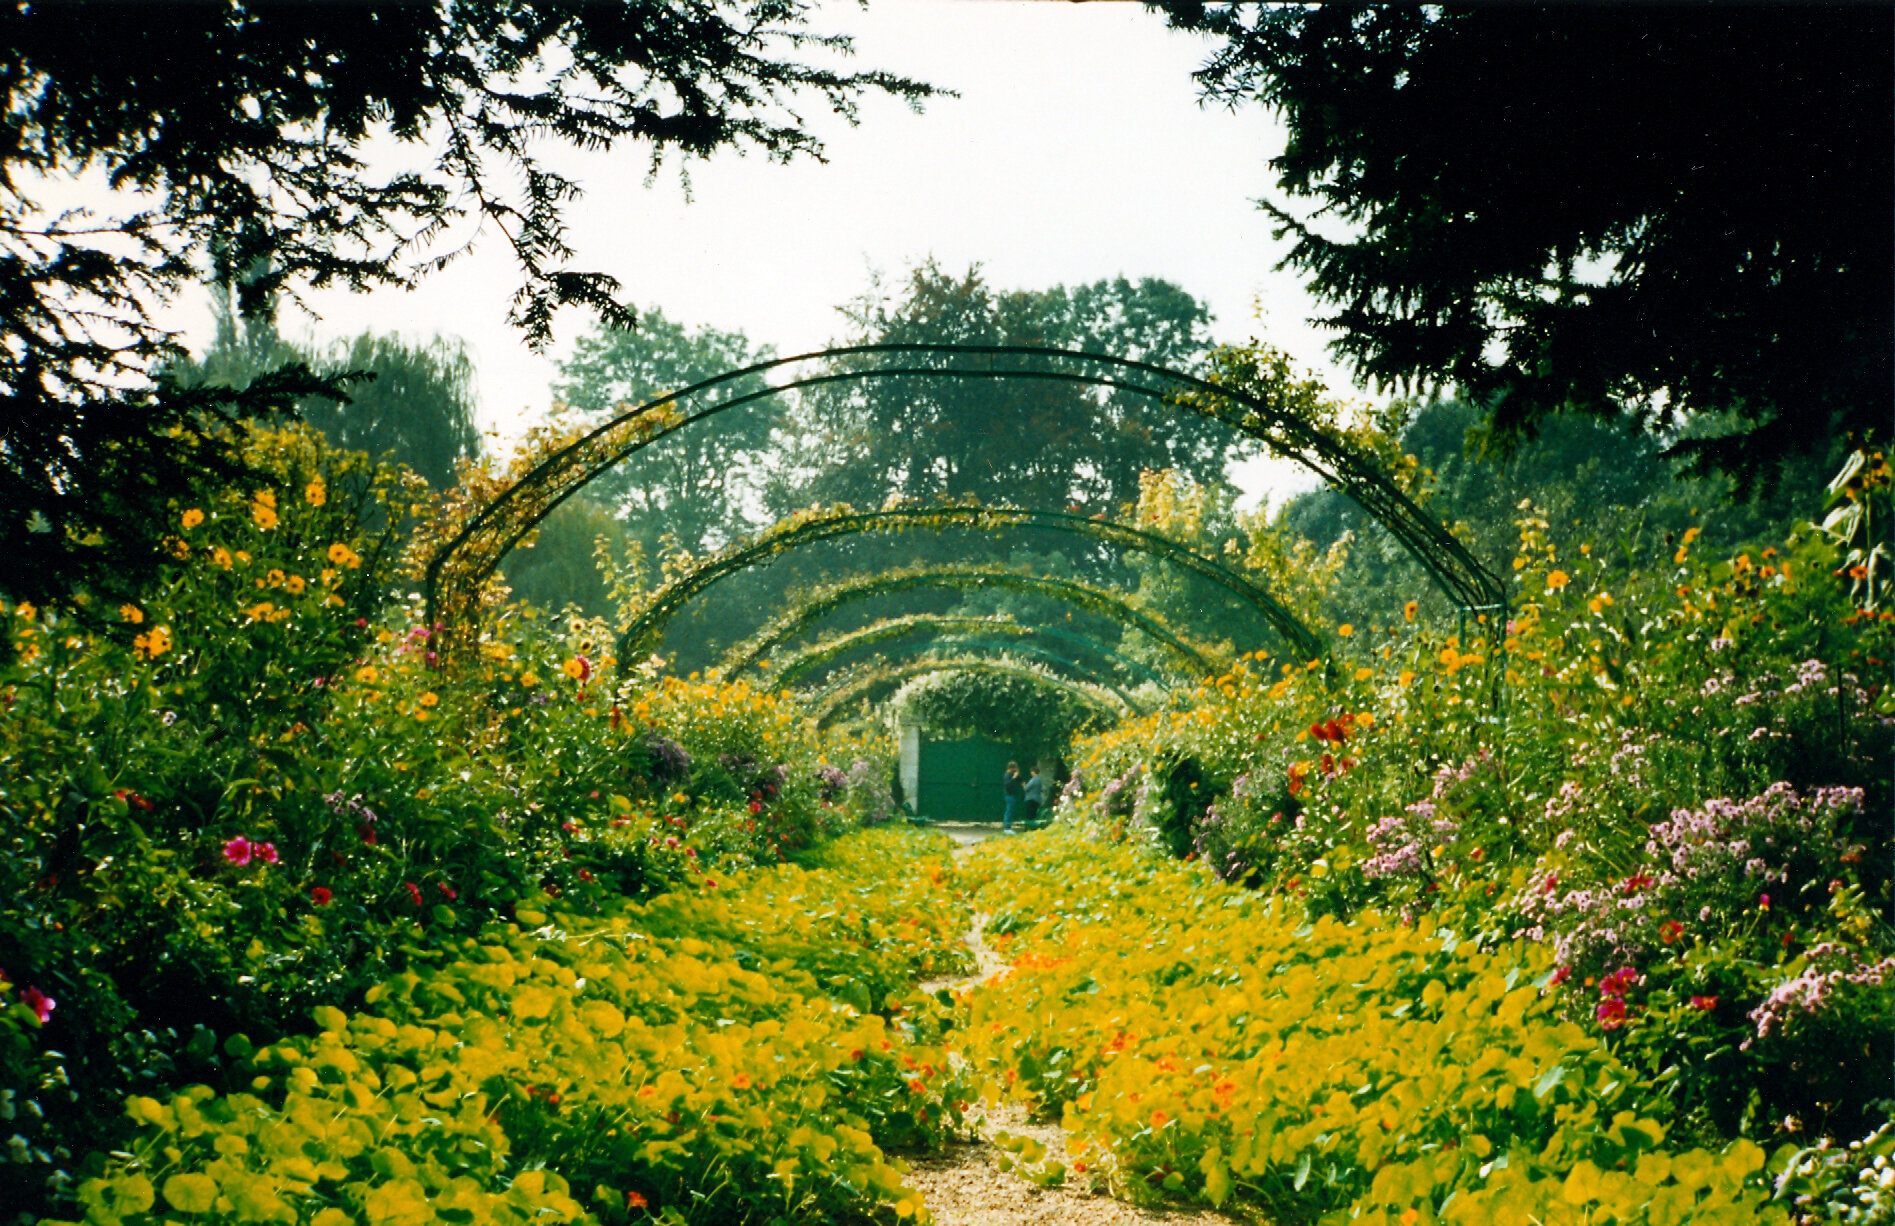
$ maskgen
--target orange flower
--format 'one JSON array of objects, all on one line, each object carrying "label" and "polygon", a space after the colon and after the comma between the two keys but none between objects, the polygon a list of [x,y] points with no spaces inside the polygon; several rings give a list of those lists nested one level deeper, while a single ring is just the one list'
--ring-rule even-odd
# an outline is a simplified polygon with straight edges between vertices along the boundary
[{"label": "orange flower", "polygon": [[1403,605],[1403,616],[1405,621],[1411,623],[1415,621],[1418,615],[1418,601],[1410,600]]},{"label": "orange flower", "polygon": [[742,1090],[751,1088],[754,1084],[752,1078],[746,1073],[739,1073],[733,1077],[731,1083],[734,1089]]},{"label": "orange flower", "polygon": [[627,1209],[643,1209],[649,1207],[649,1200],[642,1194],[634,1190],[626,1193]]},{"label": "orange flower", "polygon": [[1556,590],[1563,589],[1569,583],[1569,576],[1563,570],[1555,569],[1548,574],[1546,581],[1548,590]]},{"label": "orange flower", "polygon": [[193,508],[183,512],[181,520],[183,528],[188,530],[202,523],[205,517],[201,510]]}]

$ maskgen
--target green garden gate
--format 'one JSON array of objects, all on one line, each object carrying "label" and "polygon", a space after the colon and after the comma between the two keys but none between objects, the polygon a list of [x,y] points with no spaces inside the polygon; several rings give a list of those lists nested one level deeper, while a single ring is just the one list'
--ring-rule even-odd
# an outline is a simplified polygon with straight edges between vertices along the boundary
[{"label": "green garden gate", "polygon": [[1003,811],[1001,779],[1006,764],[1013,755],[1007,746],[983,737],[960,740],[935,740],[919,729],[904,728],[901,740],[903,783],[907,801],[917,815],[938,821],[999,822]]}]

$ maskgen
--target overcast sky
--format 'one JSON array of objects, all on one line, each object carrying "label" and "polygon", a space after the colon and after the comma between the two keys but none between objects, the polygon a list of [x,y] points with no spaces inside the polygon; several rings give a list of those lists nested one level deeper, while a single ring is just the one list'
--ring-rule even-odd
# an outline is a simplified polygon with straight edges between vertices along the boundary
[{"label": "overcast sky", "polygon": [[[1279,131],[1263,108],[1200,108],[1191,73],[1207,55],[1208,43],[1171,32],[1141,5],[990,0],[877,0],[866,10],[830,0],[820,19],[857,39],[856,67],[890,70],[959,92],[915,114],[894,100],[870,99],[853,129],[812,101],[808,111],[829,160],[782,165],[729,153],[691,167],[691,200],[670,170],[648,185],[646,149],[563,160],[588,193],[570,212],[574,266],[615,274],[635,305],[655,305],[683,323],[737,330],[786,354],[819,347],[842,331],[836,306],[864,292],[873,269],[895,280],[928,256],[953,273],[977,262],[997,289],[1034,289],[1124,275],[1173,280],[1211,307],[1219,340],[1263,337],[1340,384],[1318,333],[1305,324],[1313,306],[1293,276],[1271,271],[1282,250],[1253,201],[1269,189],[1266,159],[1281,146]],[[516,277],[501,243],[483,240],[470,255],[410,293],[314,295],[319,321],[286,312],[283,332],[329,340],[373,328],[423,339],[437,332],[465,340],[476,362],[484,424],[507,435],[547,408],[554,363],[593,322],[578,311],[562,315],[551,355],[533,355],[504,320]],[[178,317],[197,348],[211,335],[207,297]]]}]

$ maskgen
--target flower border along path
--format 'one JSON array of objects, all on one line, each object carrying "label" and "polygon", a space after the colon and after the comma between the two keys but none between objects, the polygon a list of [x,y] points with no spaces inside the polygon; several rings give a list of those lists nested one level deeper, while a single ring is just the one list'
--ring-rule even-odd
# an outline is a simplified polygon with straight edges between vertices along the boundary
[{"label": "flower border along path", "polygon": [[[974,1136],[967,1142],[950,1142],[942,1151],[918,1158],[911,1175],[937,1226],[1134,1226],[1144,1223],[1172,1223],[1176,1226],[1218,1226],[1232,1221],[1227,1215],[1199,1208],[1179,1211],[1160,1206],[1135,1205],[1106,1196],[1103,1181],[1088,1175],[1082,1159],[1071,1173],[1046,1161],[1048,1154],[1067,1154],[1070,1138],[1060,1125],[1030,1119],[1021,1102],[997,1097],[985,1103],[972,1121]],[[924,992],[948,992],[963,1002],[972,988],[1011,973],[1007,962],[982,939],[987,915],[974,914],[965,941],[975,958],[972,975],[940,978],[922,984]],[[934,827],[956,840],[955,861],[963,861],[979,843],[1001,836],[998,826],[948,823]]]},{"label": "flower border along path", "polygon": [[1666,1105],[1582,1028],[1556,1018],[1542,989],[1553,971],[1545,949],[1514,942],[1486,951],[1424,920],[1413,928],[1369,916],[1350,923],[1310,918],[1294,900],[1261,897],[1220,883],[1196,866],[1158,861],[1132,848],[1087,841],[1074,825],[978,848],[960,864],[977,909],[993,912],[986,934],[1013,958],[1013,972],[969,991],[960,1046],[991,1098],[1003,1095],[1059,1116],[1070,1137],[1071,1169],[1104,1170],[1113,1190],[1129,1198],[1254,1207],[1283,1222],[1514,1224],[1751,1223],[1789,1220],[1768,1198],[1763,1151],[1743,1139],[1714,1150],[1666,1147]]},{"label": "flower border along path", "polygon": [[975,1095],[938,1043],[948,1010],[911,989],[921,976],[972,967],[961,940],[968,914],[951,890],[944,843],[905,831],[850,835],[806,858],[811,867],[766,870],[583,919],[520,909],[518,921],[416,957],[427,969],[392,977],[357,1014],[318,1008],[316,1032],[253,1051],[239,1039],[228,1047],[239,1068],[227,1093],[197,1086],[164,1102],[134,1097],[128,1110],[143,1126],[127,1153],[93,1160],[104,1171],[79,1188],[92,1226],[155,1226],[166,1221],[307,1223],[311,1226],[480,1226],[554,1222],[643,1223],[884,1222],[927,1215],[893,1150],[931,1149],[963,1128],[959,1107]]}]

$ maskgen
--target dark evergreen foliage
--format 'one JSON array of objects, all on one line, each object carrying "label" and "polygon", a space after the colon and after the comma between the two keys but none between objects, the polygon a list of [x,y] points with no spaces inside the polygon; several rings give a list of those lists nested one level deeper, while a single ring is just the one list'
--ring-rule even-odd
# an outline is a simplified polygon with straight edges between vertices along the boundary
[{"label": "dark evergreen foliage", "polygon": [[[294,366],[237,393],[204,386],[186,393],[155,373],[182,355],[152,319],[155,306],[193,282],[241,283],[247,315],[302,287],[407,285],[455,253],[415,263],[416,245],[477,229],[508,244],[521,272],[510,315],[532,344],[546,343],[557,308],[584,305],[616,325],[632,322],[613,277],[570,267],[562,212],[580,188],[544,161],[549,148],[609,149],[632,141],[663,155],[703,156],[732,145],[784,159],[821,150],[791,102],[812,95],[847,118],[864,91],[921,99],[928,87],[880,73],[847,73],[824,65],[849,50],[846,40],[809,33],[805,6],[790,0],[489,0],[477,4],[367,0],[347,6],[211,0],[201,3],[11,5],[0,13],[0,84],[9,100],[0,149],[0,539],[12,562],[2,582],[11,595],[49,601],[134,587],[164,561],[163,508],[203,475],[227,475],[232,463],[213,426],[220,418],[276,410],[333,386]],[[123,216],[59,213],[50,202],[62,181],[85,172],[122,191]],[[388,139],[423,152],[420,166],[391,170],[367,162],[365,144]]]},{"label": "dark evergreen foliage", "polygon": [[1262,5],[1165,0],[1173,24],[1225,40],[1198,76],[1208,97],[1235,104],[1256,97],[1282,114],[1288,145],[1272,163],[1283,193],[1314,210],[1265,204],[1294,242],[1286,263],[1306,273],[1342,333],[1335,348],[1369,379],[1400,386],[1450,386],[1485,409],[1502,437],[1522,435],[1554,412],[1628,413],[1649,424],[1705,412],[1719,421],[1674,447],[1702,467],[1769,484],[1781,455],[1827,449],[1844,431],[1886,437],[1895,386],[1895,229],[1895,13],[1888,6]]}]

